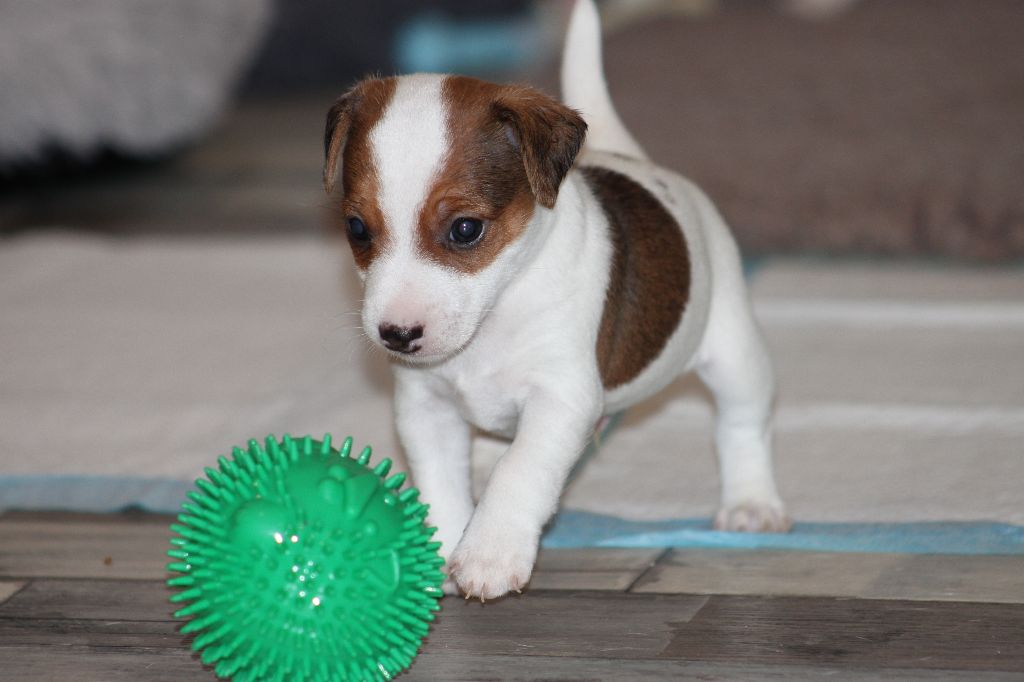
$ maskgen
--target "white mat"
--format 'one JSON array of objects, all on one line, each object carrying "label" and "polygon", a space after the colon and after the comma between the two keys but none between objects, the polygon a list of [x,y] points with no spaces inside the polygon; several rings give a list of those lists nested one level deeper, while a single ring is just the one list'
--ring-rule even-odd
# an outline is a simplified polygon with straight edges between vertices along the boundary
[{"label": "white mat", "polygon": [[[353,435],[383,455],[397,456],[388,396],[390,381],[384,357],[369,350],[356,328],[358,295],[345,245],[309,238],[249,240],[116,240],[50,233],[0,241],[0,475],[36,474],[191,479],[233,445],[271,433]],[[781,388],[777,433],[777,465],[781,490],[797,519],[831,521],[993,520],[1024,524],[1024,271],[774,261],[755,274],[755,299],[778,364]],[[717,484],[710,442],[710,410],[700,386],[685,380],[655,401],[633,410],[569,489],[565,502],[570,507],[639,519],[708,516],[716,506]],[[480,447],[476,474],[479,481],[501,448],[492,442]]]}]

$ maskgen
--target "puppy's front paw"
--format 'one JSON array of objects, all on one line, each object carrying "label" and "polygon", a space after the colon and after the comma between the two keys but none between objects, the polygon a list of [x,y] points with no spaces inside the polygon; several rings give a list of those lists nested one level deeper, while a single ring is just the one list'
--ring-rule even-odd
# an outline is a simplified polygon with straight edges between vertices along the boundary
[{"label": "puppy's front paw", "polygon": [[444,594],[449,595],[458,595],[460,592],[458,585],[450,575],[446,577],[442,585],[442,590]]},{"label": "puppy's front paw", "polygon": [[748,501],[720,509],[715,518],[714,526],[716,530],[742,532],[771,532],[780,533],[789,531],[792,524],[780,502],[766,502]]},{"label": "puppy's front paw", "polygon": [[494,599],[513,591],[520,592],[530,580],[537,553],[537,539],[528,533],[511,533],[505,528],[499,536],[490,536],[484,532],[473,532],[472,526],[451,556],[449,567],[449,581],[456,585],[467,598]]}]

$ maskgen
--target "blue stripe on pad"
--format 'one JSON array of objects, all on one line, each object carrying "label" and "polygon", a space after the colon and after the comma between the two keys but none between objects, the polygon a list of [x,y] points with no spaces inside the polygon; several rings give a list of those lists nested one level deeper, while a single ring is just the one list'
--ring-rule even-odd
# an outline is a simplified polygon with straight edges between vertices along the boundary
[{"label": "blue stripe on pad", "polygon": [[973,554],[997,554],[1024,555],[1024,527],[994,522],[919,522],[851,523],[796,522],[791,532],[783,534],[733,533],[712,530],[709,519],[679,519],[652,521],[635,521],[575,510],[563,510],[549,528],[542,541],[543,546],[554,548],[589,547],[668,547],[796,550],[830,552],[848,552]]},{"label": "blue stripe on pad", "polygon": [[139,508],[146,511],[160,513],[178,513],[188,491],[194,487],[193,482],[170,479],[73,475],[0,475],[0,511],[8,509],[35,510],[61,510],[96,513],[112,513],[128,508]]},{"label": "blue stripe on pad", "polygon": [[[545,534],[542,545],[553,548],[607,547],[675,547],[741,549],[771,549],[834,552],[854,552],[1024,555],[1024,527],[998,522],[923,522],[851,523],[797,522],[789,534],[726,533],[712,530],[708,519],[676,519],[652,521],[637,521],[565,508],[560,512]],[[130,507],[158,513],[177,513],[193,483],[174,479],[91,476],[24,475],[20,476],[0,476],[0,509],[65,510],[100,513],[116,512]]]}]

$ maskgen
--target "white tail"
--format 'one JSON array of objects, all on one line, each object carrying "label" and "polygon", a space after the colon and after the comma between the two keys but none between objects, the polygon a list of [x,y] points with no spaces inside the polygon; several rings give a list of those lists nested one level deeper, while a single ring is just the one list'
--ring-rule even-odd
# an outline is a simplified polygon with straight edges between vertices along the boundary
[{"label": "white tail", "polygon": [[607,87],[602,65],[601,30],[599,15],[593,0],[577,0],[568,27],[564,48],[561,72],[561,84],[564,103],[580,112],[588,125],[585,147],[594,150],[618,153],[637,158],[646,159],[647,155],[623,124],[612,103]]}]

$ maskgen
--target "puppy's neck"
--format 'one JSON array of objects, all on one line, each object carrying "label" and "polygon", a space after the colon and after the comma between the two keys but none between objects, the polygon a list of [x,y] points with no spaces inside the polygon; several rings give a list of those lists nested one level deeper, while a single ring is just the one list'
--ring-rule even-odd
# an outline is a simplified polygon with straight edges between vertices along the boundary
[{"label": "puppy's neck", "polygon": [[581,265],[581,261],[589,251],[588,242],[596,238],[588,232],[594,227],[585,198],[586,189],[580,175],[574,171],[568,174],[562,184],[555,205],[549,209],[537,204],[529,225],[521,237],[523,242],[516,251],[513,262],[503,270],[507,275],[499,301],[507,300],[517,306],[543,305],[543,301],[528,301],[518,300],[524,291],[557,291],[582,274],[577,272]]},{"label": "puppy's neck", "polygon": [[569,172],[561,185],[556,203],[550,210],[538,204],[535,205],[532,224],[527,232],[531,239],[530,251],[536,257],[545,252],[564,247],[558,245],[566,245],[570,255],[578,254],[580,245],[587,239],[587,209],[584,199],[585,188],[579,173],[574,170]]}]

